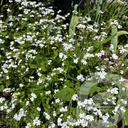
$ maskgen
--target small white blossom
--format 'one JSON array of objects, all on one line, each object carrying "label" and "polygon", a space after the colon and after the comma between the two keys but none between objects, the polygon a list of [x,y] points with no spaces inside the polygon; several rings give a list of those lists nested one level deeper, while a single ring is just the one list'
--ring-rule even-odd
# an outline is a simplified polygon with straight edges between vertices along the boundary
[{"label": "small white blossom", "polygon": [[28,124],[24,127],[27,128],[31,128],[31,124],[30,123],[26,123]]},{"label": "small white blossom", "polygon": [[73,62],[76,64],[78,63],[78,58],[76,58],[76,60],[75,58]]},{"label": "small white blossom", "polygon": [[67,112],[68,109],[66,105],[64,108],[63,106],[60,110],[60,112]]},{"label": "small white blossom", "polygon": [[50,119],[50,115],[46,112],[44,112],[45,117],[48,121]]},{"label": "small white blossom", "polygon": [[5,98],[3,97],[0,98],[0,103],[4,103],[2,102],[5,101]]},{"label": "small white blossom", "polygon": [[63,45],[65,51],[71,50],[73,48],[72,44],[63,43],[62,45]]},{"label": "small white blossom", "polygon": [[118,59],[118,56],[114,53],[113,55],[112,53],[112,58],[116,60]]},{"label": "small white blossom", "polygon": [[116,88],[111,89],[111,94],[118,94],[118,88],[114,87]]},{"label": "small white blossom", "polygon": [[87,61],[83,59],[82,58],[81,63],[84,65],[88,64],[87,63]]},{"label": "small white blossom", "polygon": [[74,101],[77,101],[78,99],[78,95],[76,94],[75,93],[72,97],[73,102]]},{"label": "small white blossom", "polygon": [[33,98],[37,98],[36,94],[35,93],[31,93],[31,95]]},{"label": "small white blossom", "polygon": [[36,117],[33,121],[33,125],[38,126],[42,125],[41,124],[41,120],[40,122],[39,117]]},{"label": "small white blossom", "polygon": [[95,118],[91,115],[86,115],[85,119],[89,121],[93,121],[94,119]]},{"label": "small white blossom", "polygon": [[46,91],[45,94],[47,95],[51,94],[51,93],[50,89],[49,91]]},{"label": "small white blossom", "polygon": [[41,109],[40,106],[39,108],[38,106],[37,109],[40,113]]},{"label": "small white blossom", "polygon": [[77,80],[80,80],[82,83],[85,79],[82,74],[81,74],[77,76]]},{"label": "small white blossom", "polygon": [[60,103],[60,99],[56,99],[55,102],[56,103]]}]

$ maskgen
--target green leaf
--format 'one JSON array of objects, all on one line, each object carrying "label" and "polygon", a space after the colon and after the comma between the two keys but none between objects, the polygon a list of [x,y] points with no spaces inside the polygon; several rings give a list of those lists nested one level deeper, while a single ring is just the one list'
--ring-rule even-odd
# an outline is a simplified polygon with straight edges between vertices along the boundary
[{"label": "green leaf", "polygon": [[69,88],[65,88],[61,90],[55,94],[55,97],[65,101],[70,101],[72,97],[75,93],[75,91],[73,89]]},{"label": "green leaf", "polygon": [[34,64],[29,64],[30,68],[33,69],[38,67]]},{"label": "green leaf", "polygon": [[93,93],[98,92],[102,89],[99,87],[97,87],[98,83],[96,82],[85,82],[79,89],[79,94],[89,95],[93,95]]},{"label": "green leaf", "polygon": [[128,34],[128,32],[126,31],[119,31],[118,33],[117,31],[117,36]]},{"label": "green leaf", "polygon": [[3,91],[4,87],[3,85],[0,85],[0,92]]},{"label": "green leaf", "polygon": [[75,53],[77,57],[80,57],[81,52],[79,46],[76,45],[75,49]]},{"label": "green leaf", "polygon": [[104,80],[106,80],[103,82],[109,82],[109,83],[113,81],[114,83],[119,81],[120,76],[118,74],[114,74],[108,73],[105,78]]},{"label": "green leaf", "polygon": [[[77,25],[79,22],[79,17],[77,15],[73,14],[70,22],[69,29],[69,35],[73,38],[75,31],[75,29]],[[77,10],[78,5],[75,5],[74,9]]]},{"label": "green leaf", "polygon": [[74,86],[73,82],[69,81],[71,80],[66,80],[64,84],[65,85],[68,87],[73,87]]},{"label": "green leaf", "polygon": [[128,107],[126,110],[123,118],[125,125],[128,125]]},{"label": "green leaf", "polygon": [[[114,47],[114,51],[116,51],[118,43],[118,36],[116,35],[118,31],[117,28],[117,26],[116,25],[112,25],[112,31],[111,35],[115,37],[112,38],[111,41],[111,45],[112,43]],[[115,35],[116,36],[114,36],[114,35]]]}]

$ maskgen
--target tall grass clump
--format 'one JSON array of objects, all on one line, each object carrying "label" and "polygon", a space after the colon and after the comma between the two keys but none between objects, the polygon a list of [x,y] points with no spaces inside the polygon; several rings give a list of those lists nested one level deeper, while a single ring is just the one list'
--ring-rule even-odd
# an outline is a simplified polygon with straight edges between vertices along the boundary
[{"label": "tall grass clump", "polygon": [[[4,5],[0,12],[0,83],[0,127],[5,128],[56,128],[60,127],[65,128],[78,128],[82,127],[89,128],[100,128],[107,127],[111,128],[118,127],[124,127],[128,125],[128,110],[127,105],[128,93],[128,26],[127,21],[128,17],[127,4],[125,1],[121,0],[96,1],[93,6],[78,11],[77,5],[75,5],[74,10],[71,14],[60,15],[60,10],[55,14],[52,6],[48,7],[41,3],[32,2],[23,0],[22,2],[18,1],[14,4]],[[70,22],[67,22],[67,18],[71,18]],[[90,5],[91,0],[88,0],[88,5]]]}]

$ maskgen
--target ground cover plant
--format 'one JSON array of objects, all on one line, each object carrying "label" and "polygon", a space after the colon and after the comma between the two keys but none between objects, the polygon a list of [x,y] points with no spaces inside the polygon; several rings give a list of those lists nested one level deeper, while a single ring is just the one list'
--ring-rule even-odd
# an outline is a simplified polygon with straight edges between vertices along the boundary
[{"label": "ground cover plant", "polygon": [[[61,15],[59,10],[55,16],[53,7],[47,7],[43,4],[29,1],[20,1],[16,0],[16,5],[8,4],[1,7],[0,14],[0,127],[3,128],[70,128],[103,128],[107,127],[112,128],[120,127],[125,128],[128,124],[128,108],[127,104],[128,100],[128,21],[128,7],[126,1],[120,0],[97,0],[93,6],[85,8],[84,10],[79,10],[77,5],[74,6],[74,11],[70,14]],[[90,0],[86,3],[90,5]],[[67,18],[70,19],[67,23]]]}]

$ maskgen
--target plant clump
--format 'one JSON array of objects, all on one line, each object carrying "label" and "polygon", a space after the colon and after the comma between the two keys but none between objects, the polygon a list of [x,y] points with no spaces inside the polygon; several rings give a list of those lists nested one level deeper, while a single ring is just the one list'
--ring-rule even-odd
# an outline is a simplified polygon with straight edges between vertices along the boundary
[{"label": "plant clump", "polygon": [[[1,8],[0,17],[0,86],[0,127],[7,128],[15,128],[13,127],[22,128],[33,128],[37,127],[53,128],[60,127],[64,128],[79,127],[88,127],[92,128],[109,127],[118,127],[120,122],[122,122],[122,127],[128,124],[127,118],[128,112],[127,106],[128,92],[128,65],[128,27],[127,20],[128,18],[127,3],[121,0],[100,2],[100,9],[98,3],[94,4],[93,9],[85,8],[85,10],[79,11],[77,5],[74,6],[73,12],[69,14],[61,15],[59,10],[55,16],[55,13],[52,6],[47,7],[40,2],[38,3],[25,0],[21,2],[16,2],[16,6],[10,5],[7,7],[5,4],[6,11],[6,15],[5,17],[4,12]],[[70,22],[65,21],[71,16]],[[109,15],[107,8],[111,9]],[[15,7],[18,11],[14,11]],[[117,13],[116,10],[120,10]]]}]

